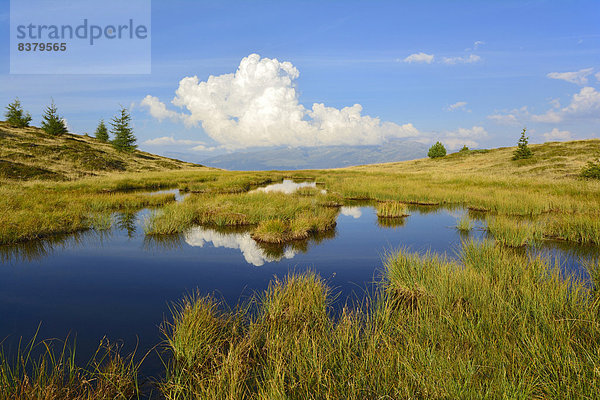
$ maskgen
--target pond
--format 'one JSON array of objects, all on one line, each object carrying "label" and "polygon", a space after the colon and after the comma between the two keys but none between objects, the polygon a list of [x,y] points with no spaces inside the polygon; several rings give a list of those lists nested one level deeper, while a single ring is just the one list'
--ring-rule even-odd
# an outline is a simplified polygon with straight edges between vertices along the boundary
[{"label": "pond", "polygon": [[[4,349],[14,349],[20,338],[31,339],[39,327],[39,338],[65,338],[69,335],[76,336],[79,356],[86,361],[104,335],[112,340],[122,340],[127,351],[138,346],[138,353],[143,353],[163,340],[158,326],[170,315],[170,306],[187,294],[215,294],[231,306],[265,289],[274,276],[283,277],[290,271],[300,272],[309,269],[318,272],[339,295],[336,305],[341,306],[349,299],[360,299],[380,277],[386,253],[400,247],[421,253],[432,251],[454,257],[464,238],[484,239],[486,235],[480,220],[467,237],[454,227],[466,211],[429,207],[410,207],[410,216],[397,220],[379,220],[371,204],[358,204],[340,208],[336,229],[303,241],[281,246],[260,245],[252,239],[247,229],[216,230],[204,227],[196,227],[181,235],[162,237],[155,239],[144,237],[143,222],[149,211],[143,210],[135,214],[116,214],[113,229],[98,233],[91,231],[0,248],[0,340],[4,340]],[[560,260],[563,272],[586,278],[578,260],[599,249],[548,242],[533,250]]]}]

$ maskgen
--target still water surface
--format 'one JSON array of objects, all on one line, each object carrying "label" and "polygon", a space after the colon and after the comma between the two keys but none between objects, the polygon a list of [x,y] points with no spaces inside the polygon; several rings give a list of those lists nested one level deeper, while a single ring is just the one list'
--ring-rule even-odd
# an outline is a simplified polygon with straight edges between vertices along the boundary
[{"label": "still water surface", "polygon": [[[138,352],[144,352],[162,340],[158,325],[170,315],[169,307],[187,294],[198,292],[203,295],[213,292],[231,306],[265,289],[274,276],[283,277],[290,271],[300,272],[309,269],[316,271],[339,293],[337,305],[343,305],[348,298],[359,299],[375,280],[380,279],[386,252],[399,248],[405,248],[422,253],[432,251],[454,257],[464,238],[485,239],[485,234],[480,221],[468,236],[462,235],[454,227],[465,211],[425,207],[411,207],[410,216],[400,220],[378,220],[374,207],[363,205],[341,207],[335,231],[285,246],[264,246],[255,242],[247,229],[219,230],[203,227],[196,227],[181,235],[157,239],[146,238],[143,232],[143,222],[149,211],[143,210],[135,214],[116,214],[113,229],[99,234],[93,231],[13,246],[0,246],[0,341],[4,339],[4,349],[14,348],[19,338],[31,339],[41,322],[38,338],[62,338],[76,336],[79,355],[86,360],[104,336],[112,340],[122,340],[127,351],[138,345]],[[598,252],[598,248],[589,248],[549,242],[534,250],[560,260],[563,272],[587,278],[578,260]]]}]

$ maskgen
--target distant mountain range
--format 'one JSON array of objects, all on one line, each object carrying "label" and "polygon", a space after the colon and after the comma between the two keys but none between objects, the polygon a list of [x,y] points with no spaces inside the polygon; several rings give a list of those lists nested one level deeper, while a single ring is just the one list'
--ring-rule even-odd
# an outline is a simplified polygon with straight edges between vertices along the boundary
[{"label": "distant mountain range", "polygon": [[337,146],[303,147],[290,148],[286,147],[248,152],[239,152],[217,156],[201,161],[202,165],[232,170],[286,170],[309,169],[325,169],[367,164],[402,161],[426,157],[428,146],[422,143],[411,141],[404,141],[396,140],[382,145],[364,146]]}]

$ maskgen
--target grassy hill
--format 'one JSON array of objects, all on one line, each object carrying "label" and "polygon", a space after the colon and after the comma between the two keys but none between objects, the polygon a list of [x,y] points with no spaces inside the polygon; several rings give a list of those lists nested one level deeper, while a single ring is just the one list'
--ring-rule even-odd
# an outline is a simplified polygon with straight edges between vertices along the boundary
[{"label": "grassy hill", "polygon": [[[250,225],[254,239],[272,247],[287,240],[300,240],[334,227],[339,206],[356,204],[353,199],[369,200],[380,211],[405,214],[411,204],[427,205],[419,209],[437,211],[437,206],[468,208],[461,221],[481,220],[493,241],[463,241],[454,260],[432,254],[421,255],[400,250],[384,259],[384,274],[373,294],[334,316],[330,310],[337,293],[319,276],[309,273],[272,281],[266,291],[242,306],[227,310],[212,297],[186,298],[173,311],[172,324],[165,329],[166,369],[158,383],[164,398],[440,398],[589,398],[600,391],[600,263],[597,258],[585,260],[592,284],[564,279],[546,257],[530,257],[522,249],[548,239],[600,246],[600,181],[577,176],[585,163],[599,156],[600,140],[532,145],[532,159],[512,161],[512,148],[463,152],[432,160],[427,159],[325,170],[245,172],[199,168],[140,152],[125,156],[92,139],[70,135],[57,139],[45,137],[38,129],[13,131],[1,128],[0,159],[62,175],[60,179],[100,175],[68,181],[46,181],[5,179],[0,190],[0,257],[3,245],[87,229],[109,230],[113,213],[130,213],[144,206],[158,209],[146,220],[145,234],[156,236],[180,233],[198,224],[220,227]],[[0,398],[40,398],[50,393],[68,393],[67,398],[106,398],[106,387],[137,393],[137,364],[117,355],[108,357],[103,368],[79,369],[59,355],[44,355],[45,369],[29,360],[12,367],[0,351]],[[286,177],[315,180],[327,193],[312,189],[290,194],[248,191],[253,187]],[[172,193],[148,194],[140,189],[178,188],[192,193],[179,203]],[[82,166],[94,157],[121,162],[127,172],[98,164]]]},{"label": "grassy hill", "polygon": [[590,139],[566,142],[552,142],[528,145],[534,153],[532,157],[528,159],[513,161],[512,156],[516,147],[508,147],[486,150],[475,150],[450,154],[445,157],[436,159],[422,159],[391,163],[367,165],[347,168],[350,170],[388,172],[441,174],[457,176],[480,175],[486,176],[505,177],[515,176],[547,179],[568,178],[576,178],[587,163],[600,156],[600,139]]},{"label": "grassy hill", "polygon": [[116,151],[111,144],[101,142],[92,137],[72,134],[67,134],[57,137],[48,135],[41,129],[36,127],[18,128],[11,127],[5,122],[0,122],[0,179],[17,180],[70,180],[85,177],[110,174],[116,172],[138,172],[172,170],[197,167],[198,165],[156,155],[137,150],[132,153],[124,153]]}]

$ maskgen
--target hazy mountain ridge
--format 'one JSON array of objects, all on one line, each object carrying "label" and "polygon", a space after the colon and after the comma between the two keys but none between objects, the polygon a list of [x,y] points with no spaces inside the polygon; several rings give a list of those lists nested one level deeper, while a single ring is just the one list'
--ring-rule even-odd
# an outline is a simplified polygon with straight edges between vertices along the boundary
[{"label": "hazy mountain ridge", "polygon": [[271,170],[322,169],[344,167],[356,165],[402,161],[426,157],[428,146],[422,143],[411,141],[392,141],[382,145],[360,146],[332,146],[310,147],[280,148],[247,152],[238,152],[209,158],[202,161],[203,165],[220,168],[235,170]]}]

